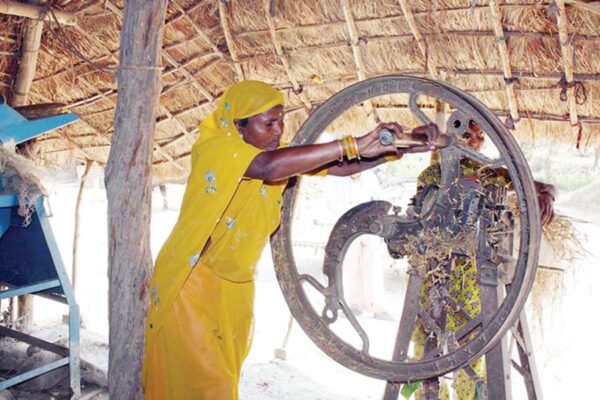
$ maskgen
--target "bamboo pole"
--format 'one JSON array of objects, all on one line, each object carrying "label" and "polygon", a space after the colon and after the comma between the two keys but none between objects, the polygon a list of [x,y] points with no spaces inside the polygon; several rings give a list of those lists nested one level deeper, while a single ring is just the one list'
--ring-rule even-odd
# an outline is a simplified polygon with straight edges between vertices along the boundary
[{"label": "bamboo pole", "polygon": [[425,39],[422,35],[418,27],[413,13],[407,0],[398,0],[402,10],[405,18],[421,52],[424,58],[424,63],[428,71],[429,75],[433,78],[437,77],[437,72],[435,62],[429,58],[429,52],[427,47],[427,43]]},{"label": "bamboo pole", "polygon": [[[300,46],[283,50],[290,54],[297,54],[310,53],[316,50],[332,49],[346,47],[350,46],[347,40],[338,40],[336,41]],[[495,38],[494,31],[479,31],[469,30],[467,31],[448,31],[432,33],[420,33],[421,37],[425,38],[436,37],[454,37]],[[415,35],[410,34],[387,36],[366,36],[361,39],[370,44],[395,42],[405,40],[415,40]],[[538,32],[511,32],[505,31],[505,37],[516,37],[536,39],[542,38],[555,39],[557,34]],[[257,52],[250,55],[239,58],[239,62],[255,60],[271,56],[271,52]],[[593,41],[600,41],[600,36],[582,35],[572,35],[574,39]]]},{"label": "bamboo pole", "polygon": [[350,43],[357,72],[358,77],[361,81],[365,79],[365,69],[364,64],[360,50],[359,43],[359,36],[356,27],[349,0],[341,0],[342,8],[344,16],[346,22],[346,26],[350,39]]},{"label": "bamboo pole", "polygon": [[32,19],[28,21],[23,37],[23,41],[21,49],[22,54],[16,77],[12,104],[17,107],[27,105],[29,92],[33,81],[37,65],[37,60],[40,47],[41,39],[43,28],[43,21]]},{"label": "bamboo pole", "polygon": [[232,59],[236,73],[238,81],[244,80],[245,78],[243,70],[238,60],[238,56],[237,51],[235,47],[234,39],[231,31],[229,21],[229,17],[226,2],[218,1],[218,8],[220,17],[220,21],[223,32],[224,33],[225,41]]},{"label": "bamboo pole", "polygon": [[271,0],[263,0],[263,6],[264,12],[269,28],[271,40],[276,54],[284,68],[292,87],[293,92],[299,97],[309,113],[312,107],[306,93],[303,93],[302,88],[298,83],[297,79],[295,78],[288,60],[282,49],[280,42],[277,36],[273,19],[271,16]]},{"label": "bamboo pole", "polygon": [[[324,23],[317,23],[293,26],[287,26],[278,28],[276,33],[292,33],[308,29],[320,28],[327,29],[342,26],[346,24],[346,20],[335,20]],[[489,6],[485,5],[476,5],[476,6],[449,8],[437,10],[437,13],[443,18],[450,14],[463,14],[465,17],[474,18],[474,16],[465,14],[473,12],[477,14],[480,12],[487,12]],[[387,15],[357,19],[356,22],[361,23],[378,22],[403,23],[405,18],[403,14],[392,13]],[[548,5],[522,4],[500,4],[501,10],[507,10],[537,8],[545,9]],[[241,32],[233,32],[237,37],[241,38],[251,36],[262,35],[269,34],[268,29],[257,29],[257,30]],[[412,12],[415,18],[424,16],[427,17],[431,15],[431,11],[426,11]]]},{"label": "bamboo pole", "polygon": [[[567,18],[564,0],[557,0],[556,4],[558,8],[557,19],[557,23],[559,31],[559,37],[564,75],[567,85],[572,83],[574,79],[573,68],[573,48],[567,30]],[[577,107],[575,93],[575,88],[571,87],[567,87],[567,98],[569,113],[569,117],[573,134],[576,136],[578,145],[579,145],[580,135],[580,129],[577,111]]]},{"label": "bamboo pole", "polygon": [[[12,105],[16,107],[27,105],[30,90],[37,66],[37,62],[43,28],[43,21],[40,19],[28,19],[23,36],[23,42],[21,48],[21,57],[15,80],[15,84],[13,94]],[[21,328],[25,329],[29,328],[33,321],[33,295],[25,295],[18,298],[18,318]],[[27,6],[35,6],[32,4],[18,3]],[[4,3],[0,2],[0,9]]]},{"label": "bamboo pole", "polygon": [[[362,81],[366,79],[366,71],[360,48],[360,40],[349,0],[341,0],[342,9],[346,23],[346,27],[350,38],[350,44],[352,51],[354,62],[356,67],[356,71],[359,81]],[[363,103],[366,115],[372,117],[376,125],[380,121],[376,111],[371,100],[369,100]]]},{"label": "bamboo pole", "polygon": [[29,18],[33,20],[43,20],[50,21],[53,17],[53,13],[58,22],[64,25],[75,25],[77,21],[77,17],[75,13],[58,10],[53,9],[51,14],[48,13],[48,9],[43,6],[18,2],[19,1],[7,0],[0,0],[0,14],[16,16]]},{"label": "bamboo pole", "polygon": [[586,2],[579,0],[564,0],[565,3],[570,5],[583,11],[588,11],[600,15],[600,4],[598,1]]},{"label": "bamboo pole", "polygon": [[[216,54],[222,59],[226,59],[225,55],[216,45],[212,40],[193,19],[189,17],[188,13],[192,11],[186,10],[175,0],[171,0],[171,4],[182,14],[182,18],[185,18],[186,20],[192,27],[196,32],[198,36],[202,38]],[[189,8],[192,9],[197,6],[202,5],[202,2],[198,2],[196,5]]]},{"label": "bamboo pole", "polygon": [[514,88],[515,81],[512,80],[512,76],[509,53],[508,47],[506,41],[506,37],[501,23],[502,17],[499,5],[498,0],[490,0],[489,4],[496,41],[502,65],[505,83],[506,93],[511,117],[516,124],[519,118],[518,104]]}]

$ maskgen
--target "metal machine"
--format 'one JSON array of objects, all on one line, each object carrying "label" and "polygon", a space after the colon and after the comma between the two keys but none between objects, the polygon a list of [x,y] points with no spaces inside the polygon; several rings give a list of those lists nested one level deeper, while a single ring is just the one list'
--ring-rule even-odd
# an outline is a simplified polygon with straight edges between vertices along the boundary
[{"label": "metal machine", "polygon": [[[425,99],[443,104],[451,113],[445,126],[438,126],[448,136],[446,145],[439,150],[441,179],[435,190],[415,197],[411,208],[403,214],[389,202],[375,201],[362,204],[347,211],[334,226],[326,246],[321,276],[302,273],[297,268],[292,239],[292,228],[295,204],[298,196],[299,181],[293,181],[285,194],[281,227],[272,241],[273,256],[278,279],[293,316],[311,339],[330,357],[350,369],[388,382],[384,396],[386,400],[397,399],[401,383],[423,381],[421,399],[437,399],[438,377],[466,366],[486,354],[487,379],[482,386],[483,398],[503,400],[511,398],[510,373],[511,364],[523,376],[529,399],[541,399],[523,308],[533,282],[537,263],[541,228],[533,180],[525,159],[514,139],[501,121],[475,98],[449,85],[422,78],[395,75],[379,77],[360,82],[337,93],[311,114],[294,139],[295,144],[314,143],[328,126],[350,108],[382,96],[404,96],[406,107],[422,125],[431,122],[419,104]],[[365,234],[379,236],[385,240],[390,258],[409,258],[408,280],[394,347],[386,359],[371,353],[373,343],[345,300],[343,282],[343,261],[350,243],[359,236]],[[482,309],[475,317],[467,315],[447,292],[453,259],[476,260],[478,290]],[[484,168],[505,171],[516,199],[516,210],[507,207],[506,190],[485,186],[463,176],[460,166],[467,159]],[[495,147],[495,155],[487,156],[468,147],[459,139],[471,121],[480,126]],[[424,327],[427,337],[424,354],[420,358],[410,351],[411,338],[417,324]],[[359,339],[358,344],[345,342],[335,330],[340,317],[349,322]],[[465,322],[458,331],[448,330],[446,324],[449,309],[462,314]],[[424,305],[420,294],[426,281],[435,285],[437,295]],[[503,338],[510,329],[521,362],[511,361],[512,352]],[[305,288],[310,288],[313,295],[310,299]]]},{"label": "metal machine", "polygon": [[[0,325],[0,336],[7,336],[39,348],[60,355],[59,359],[30,371],[25,372],[0,382],[0,390],[7,388],[64,366],[68,366],[70,375],[70,387],[76,399],[80,394],[79,346],[79,310],[43,204],[43,198],[39,197],[35,203],[35,210],[26,220],[19,212],[19,199],[16,193],[7,192],[3,187],[3,176],[0,174],[0,287],[9,288],[0,291],[0,301],[23,295],[34,294],[68,305],[69,314],[69,345],[68,349],[29,335],[7,326]],[[0,144],[11,140],[18,144],[76,121],[78,117],[73,114],[65,114],[33,120],[28,120],[5,103],[5,99],[0,95]]]}]

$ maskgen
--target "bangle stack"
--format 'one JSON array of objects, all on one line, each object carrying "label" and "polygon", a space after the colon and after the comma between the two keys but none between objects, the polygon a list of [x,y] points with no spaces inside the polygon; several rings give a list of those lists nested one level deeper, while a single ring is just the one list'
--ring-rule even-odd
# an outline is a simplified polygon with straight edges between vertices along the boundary
[{"label": "bangle stack", "polygon": [[343,160],[344,150],[347,159],[350,160],[356,159],[360,160],[361,158],[360,154],[358,150],[358,145],[356,139],[352,136],[345,136],[344,138],[338,141],[340,152],[340,157],[339,161]]}]

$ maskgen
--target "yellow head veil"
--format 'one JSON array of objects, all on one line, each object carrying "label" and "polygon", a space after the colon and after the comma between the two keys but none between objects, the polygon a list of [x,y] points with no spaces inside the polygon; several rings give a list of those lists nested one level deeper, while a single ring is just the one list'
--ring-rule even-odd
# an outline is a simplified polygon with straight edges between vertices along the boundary
[{"label": "yellow head veil", "polygon": [[237,83],[229,87],[219,99],[216,110],[212,113],[200,123],[200,134],[199,141],[203,141],[228,133],[238,133],[233,120],[238,120],[250,117],[261,113],[270,109],[275,106],[284,104],[284,98],[283,94],[268,84],[260,81],[246,80]]}]

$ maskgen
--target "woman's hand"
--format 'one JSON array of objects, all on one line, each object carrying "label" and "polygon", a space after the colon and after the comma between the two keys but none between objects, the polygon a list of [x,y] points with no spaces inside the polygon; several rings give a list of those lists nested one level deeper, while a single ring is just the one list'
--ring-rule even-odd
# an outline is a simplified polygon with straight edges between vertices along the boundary
[{"label": "woman's hand", "polygon": [[371,132],[361,137],[357,138],[358,150],[361,157],[372,158],[376,158],[384,155],[410,153],[427,152],[435,149],[434,143],[439,135],[439,129],[435,124],[431,123],[428,125],[417,127],[412,131],[411,135],[421,136],[427,140],[427,144],[422,146],[417,146],[404,149],[396,149],[393,144],[387,145],[382,145],[378,139],[382,131],[387,130],[392,132],[399,140],[405,136],[403,127],[397,123],[393,122],[388,123],[381,123]]},{"label": "woman's hand", "polygon": [[538,202],[540,209],[540,219],[543,227],[548,224],[554,219],[554,202],[558,192],[554,185],[537,181],[534,181],[534,183],[538,198]]},{"label": "woman's hand", "polygon": [[554,218],[554,197],[550,192],[544,191],[539,193],[538,194],[538,201],[540,209],[540,217],[542,226],[549,224]]},{"label": "woman's hand", "polygon": [[427,125],[419,126],[412,130],[411,135],[412,136],[425,139],[426,143],[425,145],[406,148],[401,150],[404,153],[417,153],[431,151],[436,149],[435,143],[439,136],[440,132],[438,126],[434,123],[430,123]]}]

